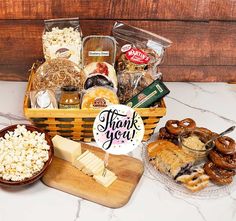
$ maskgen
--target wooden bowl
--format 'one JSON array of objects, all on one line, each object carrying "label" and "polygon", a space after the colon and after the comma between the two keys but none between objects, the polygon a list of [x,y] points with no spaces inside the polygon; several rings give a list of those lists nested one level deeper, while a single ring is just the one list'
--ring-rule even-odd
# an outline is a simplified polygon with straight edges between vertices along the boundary
[{"label": "wooden bowl", "polygon": [[[50,147],[49,152],[49,158],[44,164],[43,168],[38,172],[31,177],[29,178],[27,178],[21,181],[11,181],[0,178],[0,185],[9,187],[20,186],[31,184],[33,183],[42,177],[45,173],[50,164],[51,164],[54,153],[53,146],[50,136],[42,130],[34,126],[25,124],[21,124],[19,125],[23,125],[27,128],[26,129],[32,132],[34,131],[38,131],[39,133],[43,133],[45,134],[45,138],[47,142]],[[16,129],[17,125],[13,125],[0,130],[0,137],[4,137],[5,134],[9,131],[13,131]]]}]

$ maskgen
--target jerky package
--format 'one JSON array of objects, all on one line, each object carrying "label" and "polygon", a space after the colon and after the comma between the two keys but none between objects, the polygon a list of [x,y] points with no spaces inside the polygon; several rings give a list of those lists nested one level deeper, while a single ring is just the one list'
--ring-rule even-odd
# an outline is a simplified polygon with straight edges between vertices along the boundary
[{"label": "jerky package", "polygon": [[127,25],[121,22],[116,22],[113,27],[112,33],[118,44],[116,67],[118,82],[118,96],[121,103],[124,103],[132,98],[149,85],[156,79],[160,76],[157,70],[158,66],[163,60],[165,49],[170,46],[172,42],[165,38],[158,35],[142,29]]}]

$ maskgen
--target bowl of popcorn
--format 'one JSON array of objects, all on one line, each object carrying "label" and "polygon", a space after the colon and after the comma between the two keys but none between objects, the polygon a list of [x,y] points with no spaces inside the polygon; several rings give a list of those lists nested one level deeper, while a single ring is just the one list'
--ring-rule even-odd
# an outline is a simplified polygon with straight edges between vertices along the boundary
[{"label": "bowl of popcorn", "polygon": [[33,183],[42,177],[46,171],[52,160],[53,154],[53,146],[50,137],[45,133],[41,130],[31,125],[13,125],[0,130],[0,185],[7,186],[19,186]]},{"label": "bowl of popcorn", "polygon": [[193,156],[198,162],[199,159],[199,161],[203,159],[207,156],[209,152],[214,146],[214,142],[212,142],[207,145],[205,145],[212,137],[214,135],[206,130],[202,130],[202,128],[197,128],[193,130],[187,130],[183,132],[179,135],[179,144],[185,152]]}]

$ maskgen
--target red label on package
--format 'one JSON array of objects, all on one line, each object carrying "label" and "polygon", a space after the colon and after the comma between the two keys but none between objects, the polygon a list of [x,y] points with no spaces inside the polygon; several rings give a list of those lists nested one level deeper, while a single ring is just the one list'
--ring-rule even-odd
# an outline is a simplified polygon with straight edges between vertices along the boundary
[{"label": "red label on package", "polygon": [[136,64],[147,64],[150,60],[150,59],[147,54],[143,51],[139,49],[135,48],[132,48],[126,52],[126,58],[132,62]]}]

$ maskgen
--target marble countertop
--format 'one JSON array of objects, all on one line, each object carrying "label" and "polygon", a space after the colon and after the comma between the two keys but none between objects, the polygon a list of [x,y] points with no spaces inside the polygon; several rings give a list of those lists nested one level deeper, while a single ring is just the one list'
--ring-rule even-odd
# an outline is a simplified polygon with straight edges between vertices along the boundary
[{"label": "marble countertop", "polygon": [[[32,185],[18,190],[2,188],[0,186],[0,221],[13,221],[17,220],[32,221],[43,220],[72,221],[80,220],[83,221],[97,220],[120,221],[168,220],[197,221],[203,220],[205,221],[236,220],[236,191],[232,192],[226,197],[215,199],[200,199],[178,196],[168,191],[146,170],[130,200],[124,207],[117,209],[111,209],[68,194],[48,187],[39,181]],[[219,132],[232,125],[236,125],[236,85],[232,85],[223,83],[166,83],[171,91],[170,95],[166,98],[167,114],[159,123],[158,128],[163,125],[167,119],[182,119],[188,117],[195,119],[198,125],[204,126],[214,131]],[[13,124],[26,122],[23,115],[23,99],[26,87],[26,83],[20,82],[0,82],[0,128]],[[140,147],[132,153],[133,156],[142,159]],[[236,139],[236,132],[232,132],[231,136]]]}]

